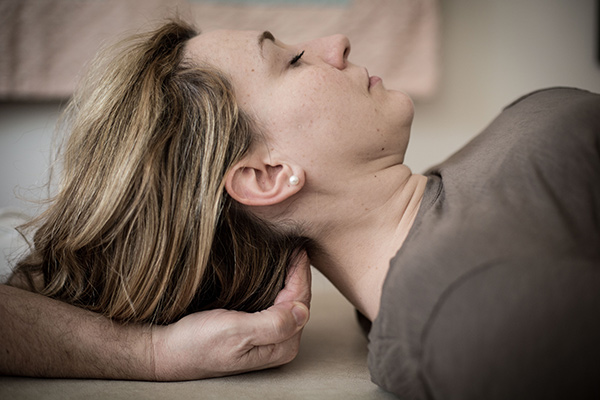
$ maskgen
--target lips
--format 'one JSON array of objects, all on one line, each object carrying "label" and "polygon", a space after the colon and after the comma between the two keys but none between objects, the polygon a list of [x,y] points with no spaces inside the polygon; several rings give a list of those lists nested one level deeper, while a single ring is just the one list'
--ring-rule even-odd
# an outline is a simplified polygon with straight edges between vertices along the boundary
[{"label": "lips", "polygon": [[382,79],[380,77],[376,76],[371,76],[369,79],[369,89],[378,83],[382,81]]},{"label": "lips", "polygon": [[366,73],[368,80],[368,89],[370,90],[371,88],[382,80],[380,77],[376,76],[369,76],[368,70],[365,68]]}]

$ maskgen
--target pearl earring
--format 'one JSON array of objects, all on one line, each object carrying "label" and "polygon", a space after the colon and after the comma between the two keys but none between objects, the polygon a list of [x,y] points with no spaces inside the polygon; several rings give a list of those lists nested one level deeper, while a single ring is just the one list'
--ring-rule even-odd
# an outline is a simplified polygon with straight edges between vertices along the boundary
[{"label": "pearl earring", "polygon": [[298,176],[294,175],[292,175],[289,179],[289,184],[293,186],[295,186],[299,184],[299,180]]}]

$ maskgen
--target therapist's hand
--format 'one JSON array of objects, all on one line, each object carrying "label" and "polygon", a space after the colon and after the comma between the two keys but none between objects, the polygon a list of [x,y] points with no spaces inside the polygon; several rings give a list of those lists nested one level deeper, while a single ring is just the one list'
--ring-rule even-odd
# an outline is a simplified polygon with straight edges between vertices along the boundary
[{"label": "therapist's hand", "polygon": [[302,252],[291,265],[284,289],[278,295],[273,306],[261,312],[250,313],[222,310],[205,311],[189,315],[170,325],[153,327],[152,336],[155,379],[161,381],[198,379],[228,375],[278,366],[289,362],[297,355],[300,343],[301,332],[308,320],[311,294],[311,279],[310,264],[306,253]]}]

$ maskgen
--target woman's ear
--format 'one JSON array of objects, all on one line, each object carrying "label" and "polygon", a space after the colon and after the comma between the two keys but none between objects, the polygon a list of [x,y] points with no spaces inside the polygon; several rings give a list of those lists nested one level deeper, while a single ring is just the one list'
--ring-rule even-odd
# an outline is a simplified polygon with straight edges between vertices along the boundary
[{"label": "woman's ear", "polygon": [[258,151],[247,156],[233,167],[226,176],[225,187],[229,195],[241,204],[252,206],[265,206],[277,204],[285,200],[300,191],[305,181],[304,171],[300,168],[286,163],[273,162],[267,157],[261,156]]}]

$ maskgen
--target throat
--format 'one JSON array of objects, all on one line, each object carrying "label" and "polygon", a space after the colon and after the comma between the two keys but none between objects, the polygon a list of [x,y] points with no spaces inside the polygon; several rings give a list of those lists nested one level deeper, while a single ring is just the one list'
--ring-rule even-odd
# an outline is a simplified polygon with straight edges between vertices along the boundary
[{"label": "throat", "polygon": [[426,177],[419,175],[411,175],[399,188],[395,194],[371,209],[364,207],[355,207],[351,218],[337,229],[331,229],[326,236],[315,241],[320,247],[311,251],[310,257],[313,265],[323,273],[358,310],[371,320],[375,318],[379,309],[382,286],[388,271],[390,260],[402,246],[413,224],[418,211],[427,181]]}]

